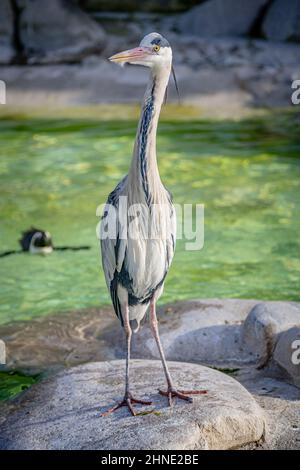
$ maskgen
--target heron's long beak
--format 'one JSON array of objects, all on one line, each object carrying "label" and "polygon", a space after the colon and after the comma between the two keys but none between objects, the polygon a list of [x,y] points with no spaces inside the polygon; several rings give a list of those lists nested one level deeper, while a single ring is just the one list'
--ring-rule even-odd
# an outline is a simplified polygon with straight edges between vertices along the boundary
[{"label": "heron's long beak", "polygon": [[151,49],[146,47],[138,47],[132,49],[121,52],[109,57],[109,60],[116,63],[127,63],[134,62],[145,59],[151,53]]}]

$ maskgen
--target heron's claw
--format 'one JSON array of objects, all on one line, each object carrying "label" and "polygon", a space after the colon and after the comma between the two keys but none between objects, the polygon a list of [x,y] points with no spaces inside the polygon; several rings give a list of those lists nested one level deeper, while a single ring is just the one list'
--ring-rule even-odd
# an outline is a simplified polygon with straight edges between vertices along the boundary
[{"label": "heron's claw", "polygon": [[159,390],[159,394],[168,397],[169,405],[169,406],[173,406],[173,398],[177,397],[178,398],[186,401],[190,403],[194,402],[193,401],[193,398],[187,395],[199,395],[206,394],[208,390],[191,390],[187,391],[183,390],[177,390],[173,388],[170,388],[166,391]]},{"label": "heron's claw", "polygon": [[136,413],[134,409],[133,404],[151,405],[152,403],[151,401],[143,400],[138,399],[133,397],[131,394],[127,394],[122,401],[113,407],[102,413],[101,412],[101,416],[105,416],[112,413],[120,408],[124,406],[127,406],[132,416],[136,416]]}]

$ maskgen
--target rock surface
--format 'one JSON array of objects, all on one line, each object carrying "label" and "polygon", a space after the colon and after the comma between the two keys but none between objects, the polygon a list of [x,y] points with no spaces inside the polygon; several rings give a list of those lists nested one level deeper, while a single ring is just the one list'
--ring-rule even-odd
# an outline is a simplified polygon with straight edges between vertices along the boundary
[{"label": "rock surface", "polygon": [[[182,306],[178,305],[160,310],[158,314],[161,340],[167,357],[171,360],[182,360],[188,362],[200,362],[210,364],[230,365],[253,362],[253,358],[248,355],[243,355],[240,342],[241,325],[251,310],[258,302],[254,300],[226,299],[226,301],[218,299],[201,300],[187,301]],[[157,347],[149,328],[145,327],[133,338],[133,353],[138,357],[159,358]],[[116,344],[121,344],[121,338],[116,331],[114,337],[107,338],[107,341]]]},{"label": "rock surface", "polygon": [[[286,323],[286,330],[276,335],[273,354],[269,355],[266,367],[257,370],[258,361],[254,353],[250,354],[249,346],[241,341],[244,321],[252,311],[257,312],[257,305],[263,305],[269,312],[294,312],[296,321],[299,320],[299,303],[291,302],[262,302],[255,300],[221,299],[182,301],[159,308],[159,316],[161,335],[167,354],[167,359],[201,361],[219,368],[239,381],[254,397],[266,414],[266,440],[239,447],[254,449],[300,449],[300,392],[297,377],[299,366],[290,363],[291,346],[291,342],[298,338],[298,328],[290,328],[290,323]],[[8,367],[31,371],[54,371],[86,361],[103,361],[124,358],[124,338],[117,319],[110,308],[97,309],[93,308],[41,318],[30,323],[18,322],[0,327],[0,337],[5,339],[8,355]],[[133,336],[134,356],[147,359],[157,356],[157,350],[152,340],[149,328],[145,324],[138,334]],[[33,388],[34,395],[25,395],[1,412],[2,420],[8,419],[12,423],[11,415],[20,417],[20,406],[27,396],[36,396]],[[159,372],[157,386],[163,386],[162,370],[159,366]],[[261,337],[257,336],[257,345],[252,344],[252,351],[261,347]],[[123,379],[124,366],[120,366],[120,383]],[[155,402],[162,406],[161,398],[155,395]],[[110,396],[110,403],[118,399],[117,395]],[[228,349],[232,341],[232,350]],[[98,396],[96,405],[100,404]],[[176,349],[180,348],[180,355]],[[153,386],[149,392],[153,393]],[[142,395],[142,391],[136,390]]]},{"label": "rock surface", "polygon": [[105,35],[101,27],[73,3],[62,0],[32,0],[29,2],[26,0],[18,0],[18,5],[20,9],[20,38],[29,63],[46,63],[75,62],[80,60],[88,54],[95,52],[99,52],[103,49],[105,42]]},{"label": "rock surface", "polygon": [[249,444],[245,448],[257,450],[263,449],[267,450],[274,449],[295,449],[300,450],[300,393],[298,389],[282,380],[279,380],[275,377],[267,377],[264,370],[259,371],[254,368],[244,368],[239,371],[235,377],[251,394],[263,409],[266,416],[266,427],[265,440],[257,445]]},{"label": "rock surface", "polygon": [[[271,361],[273,352],[281,333],[296,325],[300,326],[300,304],[295,302],[260,302],[256,300],[232,299],[204,299],[179,302],[160,307],[158,313],[161,339],[168,359],[176,361],[197,362],[224,367],[238,367],[251,364],[256,366],[266,364]],[[111,308],[91,308],[51,316],[27,322],[18,322],[0,326],[0,337],[5,341],[7,350],[7,368],[27,370],[35,372],[72,366],[90,361],[101,361],[124,358],[124,332]],[[138,334],[133,335],[132,353],[135,358],[159,359],[157,348],[146,319]]]},{"label": "rock surface", "polygon": [[160,361],[140,361],[134,360],[132,366],[132,379],[134,394],[151,398],[155,404],[156,413],[152,413],[135,417],[130,416],[127,409],[123,408],[111,415],[101,418],[100,413],[122,397],[124,384],[124,361],[117,361],[98,363],[92,363],[67,370],[33,387],[11,406],[9,412],[0,415],[0,449],[125,449],[129,450],[136,449],[227,449],[258,441],[263,438],[265,427],[265,420],[263,412],[248,392],[238,382],[222,373],[199,365],[180,363],[170,363],[170,368],[176,382],[184,389],[207,389],[208,393],[195,398],[193,404],[177,403],[171,410],[167,405],[167,399],[156,394],[154,389],[165,386]]},{"label": "rock surface", "polygon": [[193,8],[181,16],[178,22],[178,26],[181,31],[186,34],[194,34],[201,37],[226,36],[236,36],[245,35],[249,33],[262,8],[266,5],[267,0],[210,0]]},{"label": "rock surface", "polygon": [[1,0],[0,5],[0,64],[9,64],[15,56],[15,51],[13,45],[13,37],[14,27],[13,22],[14,22],[12,9],[10,0]]},{"label": "rock surface", "polygon": [[[270,359],[273,353],[279,334],[297,325],[300,326],[300,305],[295,303],[281,302],[258,303],[251,311],[244,323],[241,334],[241,341],[244,353],[252,355],[253,359],[258,361],[260,366],[264,366]],[[285,353],[288,354],[290,351],[290,346]]]},{"label": "rock surface", "polygon": [[300,0],[274,0],[271,5],[264,20],[262,27],[264,35],[268,39],[278,41],[300,41]]},{"label": "rock surface", "polygon": [[[252,364],[261,367],[271,361],[273,352],[278,340],[280,333],[296,325],[300,326],[300,304],[295,302],[281,302],[277,301],[261,302],[253,300],[227,299],[226,300],[213,299],[208,300],[184,302],[184,308],[180,308],[180,304],[159,311],[159,315],[161,340],[167,357],[171,360],[179,360],[218,365],[225,367],[234,367]],[[159,357],[155,342],[148,328],[143,328],[133,339],[133,353],[136,357],[153,358]],[[116,353],[122,342],[122,334],[114,329],[114,333],[108,329],[104,336],[107,342],[115,345]]]}]

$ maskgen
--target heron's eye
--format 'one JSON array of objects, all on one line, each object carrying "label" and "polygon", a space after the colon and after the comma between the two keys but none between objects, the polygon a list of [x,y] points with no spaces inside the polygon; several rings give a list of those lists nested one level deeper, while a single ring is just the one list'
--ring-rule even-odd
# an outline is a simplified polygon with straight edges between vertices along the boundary
[{"label": "heron's eye", "polygon": [[154,45],[153,49],[155,52],[159,52],[160,48],[160,46],[158,45]]}]

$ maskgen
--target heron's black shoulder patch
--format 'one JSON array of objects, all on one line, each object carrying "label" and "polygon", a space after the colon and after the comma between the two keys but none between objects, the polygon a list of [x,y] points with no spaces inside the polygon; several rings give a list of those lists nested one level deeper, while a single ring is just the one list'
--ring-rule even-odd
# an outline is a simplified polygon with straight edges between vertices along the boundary
[{"label": "heron's black shoulder patch", "polygon": [[[120,193],[123,189],[125,185],[128,175],[126,175],[118,184],[114,190],[110,193],[107,200],[107,204],[111,204],[116,207],[117,206]],[[105,218],[105,215],[104,216]]]},{"label": "heron's black shoulder patch", "polygon": [[170,47],[170,45],[168,41],[165,38],[161,37],[158,37],[154,38],[151,42],[151,44],[156,45],[158,45],[162,47]]}]

